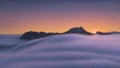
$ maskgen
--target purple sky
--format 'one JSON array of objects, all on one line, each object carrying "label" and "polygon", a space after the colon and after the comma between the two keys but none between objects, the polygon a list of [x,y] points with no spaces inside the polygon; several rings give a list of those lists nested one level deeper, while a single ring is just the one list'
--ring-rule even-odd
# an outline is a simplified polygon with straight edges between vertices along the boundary
[{"label": "purple sky", "polygon": [[0,33],[3,34],[18,34],[23,33],[23,32],[32,30],[37,31],[56,32],[63,32],[67,30],[72,27],[81,26],[85,27],[87,30],[92,32],[99,31],[120,31],[120,0],[0,0]]}]

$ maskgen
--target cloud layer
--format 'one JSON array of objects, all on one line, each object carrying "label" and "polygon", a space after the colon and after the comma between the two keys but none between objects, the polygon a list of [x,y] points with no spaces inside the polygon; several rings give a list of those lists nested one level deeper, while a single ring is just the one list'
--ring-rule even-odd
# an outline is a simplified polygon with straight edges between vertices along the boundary
[{"label": "cloud layer", "polygon": [[[64,35],[60,35],[52,36],[40,39],[38,39],[22,43],[16,46],[11,49],[5,50],[7,51],[0,52],[0,64],[1,68],[120,68],[120,42],[119,44],[120,39],[120,35],[110,35],[102,36],[98,35],[92,36],[88,36],[73,34],[68,34]],[[8,42],[7,40],[6,42]]]}]

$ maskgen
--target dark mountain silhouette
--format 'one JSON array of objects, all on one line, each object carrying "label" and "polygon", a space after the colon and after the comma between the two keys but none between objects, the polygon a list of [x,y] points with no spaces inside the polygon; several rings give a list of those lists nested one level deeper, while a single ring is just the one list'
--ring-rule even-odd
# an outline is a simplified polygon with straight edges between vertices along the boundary
[{"label": "dark mountain silhouette", "polygon": [[41,38],[53,35],[62,34],[72,34],[70,33],[74,34],[72,33],[77,34],[81,34],[88,35],[92,35],[92,33],[88,32],[82,27],[74,27],[76,28],[71,28],[71,29],[63,33],[52,33],[40,32],[36,32],[32,31],[26,32],[19,38],[29,40],[40,38]]},{"label": "dark mountain silhouette", "polygon": [[[36,32],[32,31],[26,32],[20,37],[21,39],[30,40],[40,38],[47,37],[52,35],[65,34],[76,34],[89,35],[94,35],[94,34],[87,31],[81,26],[82,27],[76,27],[72,28],[65,32],[61,33],[52,33],[40,32]],[[120,34],[120,32],[115,31],[111,32],[102,32],[98,31],[97,33],[96,31],[96,34],[101,35],[107,35],[116,34]]]},{"label": "dark mountain silhouette", "polygon": [[60,34],[58,33],[49,33],[41,32],[37,33],[39,32],[30,31],[29,32],[25,32],[20,38],[22,39],[29,40],[40,38],[41,38],[53,35]]},{"label": "dark mountain silhouette", "polygon": [[120,32],[114,31],[109,33],[113,34],[120,34]]},{"label": "dark mountain silhouette", "polygon": [[87,31],[82,27],[74,27],[76,28],[71,28],[71,29],[65,32],[65,34],[72,34],[70,33],[74,34],[72,33],[79,34],[83,34],[87,35],[91,35],[93,34]]},{"label": "dark mountain silhouette", "polygon": [[39,37],[39,33],[38,32],[30,31],[29,32],[25,32],[21,37],[21,39],[25,39],[29,40],[38,38]]},{"label": "dark mountain silhouette", "polygon": [[120,34],[120,32],[115,31],[111,32],[102,32],[98,31],[97,33],[96,31],[96,34],[101,35],[107,35],[116,34]]},{"label": "dark mountain silhouette", "polygon": [[110,35],[112,33],[106,32],[102,32],[98,31],[97,33],[96,31],[96,34],[101,35]]}]

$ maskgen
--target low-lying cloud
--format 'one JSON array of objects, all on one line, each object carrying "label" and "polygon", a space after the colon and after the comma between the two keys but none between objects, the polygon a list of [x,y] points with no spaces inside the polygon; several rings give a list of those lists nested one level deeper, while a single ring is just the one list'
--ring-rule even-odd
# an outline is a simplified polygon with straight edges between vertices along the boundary
[{"label": "low-lying cloud", "polygon": [[[22,43],[4,51],[0,52],[0,67],[3,68],[120,68],[120,41],[120,35],[103,35],[87,36],[75,34],[66,34],[64,35],[57,35],[44,38],[34,40]],[[6,42],[8,42],[7,40]]]}]

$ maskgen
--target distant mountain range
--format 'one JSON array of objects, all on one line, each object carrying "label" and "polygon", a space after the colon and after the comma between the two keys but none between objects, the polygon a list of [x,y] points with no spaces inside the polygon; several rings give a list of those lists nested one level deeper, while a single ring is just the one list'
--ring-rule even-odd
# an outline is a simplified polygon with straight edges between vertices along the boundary
[{"label": "distant mountain range", "polygon": [[120,34],[120,32],[115,31],[111,32],[102,32],[98,31],[97,33],[96,31],[96,34],[101,35],[107,35],[116,34]]},{"label": "distant mountain range", "polygon": [[36,32],[32,31],[26,32],[20,37],[21,39],[30,40],[34,39],[41,38],[53,35],[64,34],[76,34],[89,35],[97,35],[95,34],[100,35],[107,35],[116,34],[120,34],[120,32],[115,31],[111,32],[99,32],[101,31],[96,32],[96,34],[86,31],[82,26],[80,27],[76,27],[72,28],[65,32],[61,33],[52,33],[40,32]]}]

